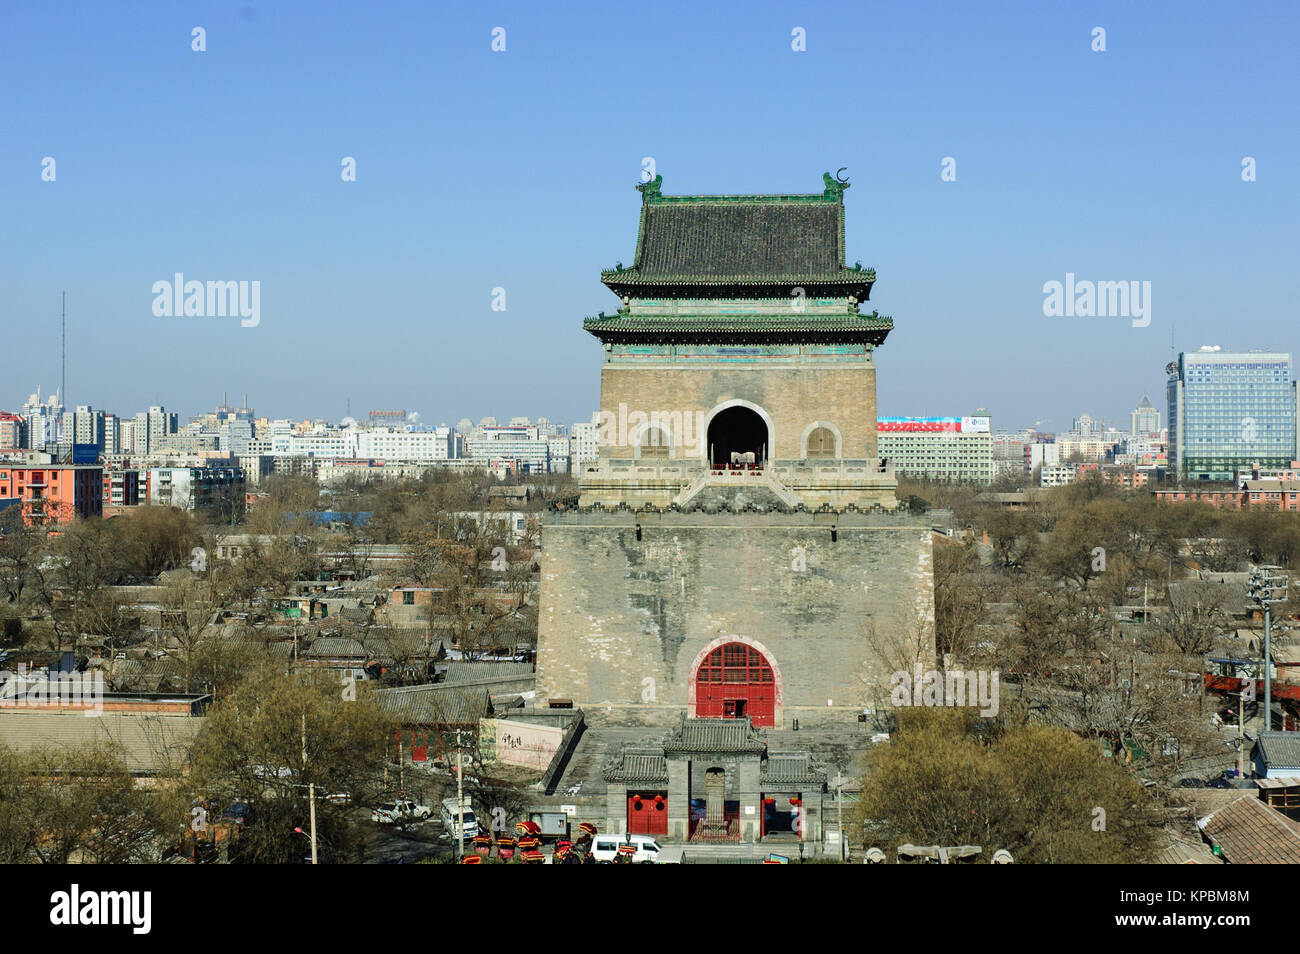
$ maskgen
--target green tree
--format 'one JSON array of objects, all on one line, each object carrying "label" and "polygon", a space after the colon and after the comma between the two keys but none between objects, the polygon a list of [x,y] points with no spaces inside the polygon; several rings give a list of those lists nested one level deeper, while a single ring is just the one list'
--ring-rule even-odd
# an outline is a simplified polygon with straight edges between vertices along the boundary
[{"label": "green tree", "polygon": [[285,863],[301,860],[310,847],[294,827],[308,828],[308,784],[315,785],[318,841],[330,856],[352,858],[358,835],[349,818],[354,809],[327,799],[330,794],[347,793],[355,805],[372,804],[383,789],[385,746],[391,724],[376,707],[364,684],[344,687],[330,680],[315,683],[269,671],[263,678],[242,681],[209,711],[191,755],[191,782],[194,795],[203,802],[223,807],[240,800],[249,804],[248,818],[232,843],[232,860],[254,863]]},{"label": "green tree", "polygon": [[1150,858],[1163,817],[1140,783],[1112,759],[1103,758],[1098,746],[1059,728],[1036,726],[1017,728],[990,739],[967,710],[903,709],[890,742],[872,747],[865,756],[861,799],[855,813],[868,844],[893,849],[902,844],[981,845],[985,861],[999,848],[1008,849],[1019,863],[1134,863]]},{"label": "green tree", "polygon": [[164,793],[141,789],[112,744],[57,748],[53,747],[17,752],[0,746],[0,860],[7,862],[120,864],[158,862],[170,852],[179,823],[174,802]]}]

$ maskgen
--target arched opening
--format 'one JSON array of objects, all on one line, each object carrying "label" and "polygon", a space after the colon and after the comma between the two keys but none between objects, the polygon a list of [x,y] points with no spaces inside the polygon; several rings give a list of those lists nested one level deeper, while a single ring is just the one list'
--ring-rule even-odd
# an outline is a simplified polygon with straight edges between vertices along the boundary
[{"label": "arched opening", "polygon": [[806,458],[835,458],[836,444],[835,435],[827,427],[819,426],[808,435]]},{"label": "arched opening", "polygon": [[743,469],[761,466],[770,453],[770,438],[766,422],[756,411],[744,406],[732,406],[721,411],[713,417],[708,426],[707,435],[710,462],[713,469]]},{"label": "arched opening", "polygon": [[703,718],[750,718],[756,727],[773,727],[775,723],[776,682],[772,666],[764,654],[755,648],[739,642],[731,642],[715,648],[701,660],[696,672],[696,716]]}]

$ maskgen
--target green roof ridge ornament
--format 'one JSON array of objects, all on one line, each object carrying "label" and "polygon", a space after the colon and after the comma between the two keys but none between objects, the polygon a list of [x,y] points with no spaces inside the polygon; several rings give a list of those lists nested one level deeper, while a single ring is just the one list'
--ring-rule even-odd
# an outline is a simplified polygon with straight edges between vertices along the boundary
[{"label": "green roof ridge ornament", "polygon": [[637,185],[638,191],[642,192],[644,201],[654,201],[662,198],[662,175],[656,175],[653,180]]},{"label": "green roof ridge ornament", "polygon": [[829,172],[822,173],[825,188],[823,196],[829,200],[842,200],[843,191],[848,188],[850,184],[847,178],[841,178],[841,174],[848,168],[842,166],[833,177]]}]

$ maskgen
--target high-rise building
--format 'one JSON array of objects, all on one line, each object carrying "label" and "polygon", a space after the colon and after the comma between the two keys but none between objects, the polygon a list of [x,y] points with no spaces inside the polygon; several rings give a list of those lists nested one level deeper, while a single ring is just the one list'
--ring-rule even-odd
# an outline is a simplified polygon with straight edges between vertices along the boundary
[{"label": "high-rise building", "polygon": [[23,417],[11,413],[0,411],[0,451],[13,451],[28,448],[27,423]]},{"label": "high-rise building", "polygon": [[156,448],[161,446],[172,436],[178,433],[178,414],[174,412],[167,412],[163,406],[151,406],[148,411],[148,420],[149,430],[148,439],[151,452]]},{"label": "high-rise building", "polygon": [[1086,412],[1074,419],[1072,429],[1073,433],[1084,439],[1101,434],[1105,426]]},{"label": "high-rise building", "polygon": [[221,422],[218,428],[219,438],[219,449],[236,455],[244,455],[249,453],[249,445],[253,438],[253,429],[251,420],[238,418],[231,416]]},{"label": "high-rise building", "polygon": [[121,422],[117,414],[105,412],[103,418],[103,435],[102,450],[105,455],[115,455],[121,452],[120,431]]},{"label": "high-rise building", "polygon": [[120,420],[118,426],[118,448],[116,453],[127,455],[135,455],[135,440],[136,424],[133,418],[132,420]]},{"label": "high-rise building", "polygon": [[178,414],[168,413],[163,406],[151,406],[148,411],[139,413],[135,416],[133,432],[133,446],[129,448],[123,447],[124,452],[128,451],[138,456],[145,456],[160,451],[169,438],[178,432]]},{"label": "high-rise building", "polygon": [[1195,352],[1184,352],[1167,366],[1167,384],[1170,470],[1181,480],[1231,480],[1235,471],[1249,469],[1253,463],[1266,467],[1284,467],[1297,458],[1297,393],[1289,352],[1225,352],[1207,347]]},{"label": "high-rise building", "polygon": [[48,444],[52,445],[58,442],[58,428],[64,410],[61,398],[58,392],[42,401],[39,386],[37,391],[29,397],[28,402],[23,405],[22,414],[28,424],[28,448],[41,449]]},{"label": "high-rise building", "polygon": [[77,406],[73,416],[73,443],[84,445],[94,445],[102,450],[105,442],[105,412],[87,405]]},{"label": "high-rise building", "polygon": [[1145,394],[1138,405],[1131,413],[1131,420],[1130,435],[1134,437],[1140,437],[1147,438],[1160,432],[1160,412],[1149,400]]}]

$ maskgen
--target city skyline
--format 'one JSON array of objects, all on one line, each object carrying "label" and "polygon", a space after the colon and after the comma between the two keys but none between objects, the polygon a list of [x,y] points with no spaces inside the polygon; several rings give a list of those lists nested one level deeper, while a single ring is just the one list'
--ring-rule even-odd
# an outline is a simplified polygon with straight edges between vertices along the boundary
[{"label": "city skyline", "polygon": [[[241,393],[242,406],[226,405],[229,410],[246,410],[256,413],[255,420],[323,423],[332,427],[343,427],[349,419],[361,427],[422,430],[443,427],[455,428],[467,421],[476,428],[490,418],[500,425],[508,425],[513,419],[523,419],[532,424],[543,421],[570,429],[574,424],[590,422],[600,412],[594,408],[590,414],[569,419],[521,409],[524,413],[467,413],[452,417],[430,414],[419,408],[404,409],[407,415],[399,423],[391,417],[392,410],[380,407],[357,409],[335,416],[308,413],[304,415],[284,414],[259,408],[257,402]],[[1078,418],[1086,415],[1093,423],[1130,434],[1131,428],[1127,421],[1143,399],[1150,400],[1150,393],[1144,393],[1125,411],[1115,415],[1094,414],[1092,407],[1083,407],[1067,414],[1057,426],[1049,426],[1049,419],[1002,421],[985,413],[988,409],[977,406],[933,413],[914,412],[910,409],[882,409],[882,419],[923,418],[989,416],[994,433],[1013,433],[1031,431],[1049,434],[1070,432]],[[185,410],[163,398],[150,406],[162,406],[187,424],[210,416],[224,405],[216,403],[194,411]],[[101,413],[116,414],[120,421],[127,422],[138,412],[99,401],[64,403],[59,396],[66,413],[84,405]],[[27,400],[38,395],[43,403],[57,395],[57,388],[50,391],[40,388],[29,392],[28,397],[12,406],[19,410]],[[1166,426],[1164,404],[1156,404],[1161,430]],[[379,411],[387,417],[371,420],[370,410]],[[1030,411],[1021,418],[1034,417]]]},{"label": "city skyline", "polygon": [[[1,41],[13,98],[32,107],[7,113],[10,148],[0,160],[0,197],[12,226],[0,240],[7,271],[7,345],[27,359],[0,394],[6,408],[59,380],[59,292],[68,291],[68,403],[138,409],[162,402],[194,414],[222,390],[254,393],[285,417],[343,418],[346,407],[403,406],[449,420],[533,409],[555,420],[583,421],[598,398],[593,380],[572,372],[599,360],[600,346],[581,331],[581,318],[616,307],[598,272],[635,254],[623,223],[638,207],[637,184],[649,160],[670,193],[809,191],[823,170],[846,168],[847,259],[879,270],[870,304],[897,322],[879,369],[879,405],[894,414],[960,414],[982,407],[1009,428],[1027,403],[1048,430],[1061,430],[1081,409],[1121,423],[1141,395],[1161,393],[1170,346],[1295,351],[1281,322],[1297,201],[1287,173],[1298,133],[1277,119],[1291,103],[1295,67],[1284,42],[1295,11],[1266,7],[1277,28],[1261,32],[1206,5],[1134,10],[1104,4],[1084,14],[1019,5],[997,13],[829,6],[805,13],[761,4],[744,20],[667,4],[650,30],[638,12],[600,7],[484,13],[399,6],[352,23],[346,7],[209,13],[148,6],[126,17],[92,7],[62,18],[13,9]],[[201,282],[260,283],[258,319],[158,317],[155,286],[179,274]],[[1145,317],[1046,317],[1045,285],[1149,281]],[[873,68],[860,86],[844,87],[842,65],[869,48]],[[623,63],[593,90],[589,55]],[[637,123],[604,120],[634,103]],[[183,118],[198,135],[178,135],[165,117]],[[504,51],[491,49],[497,25],[506,30]],[[191,49],[195,26],[205,29],[205,49]],[[1207,137],[1204,115],[1221,117]]]}]

